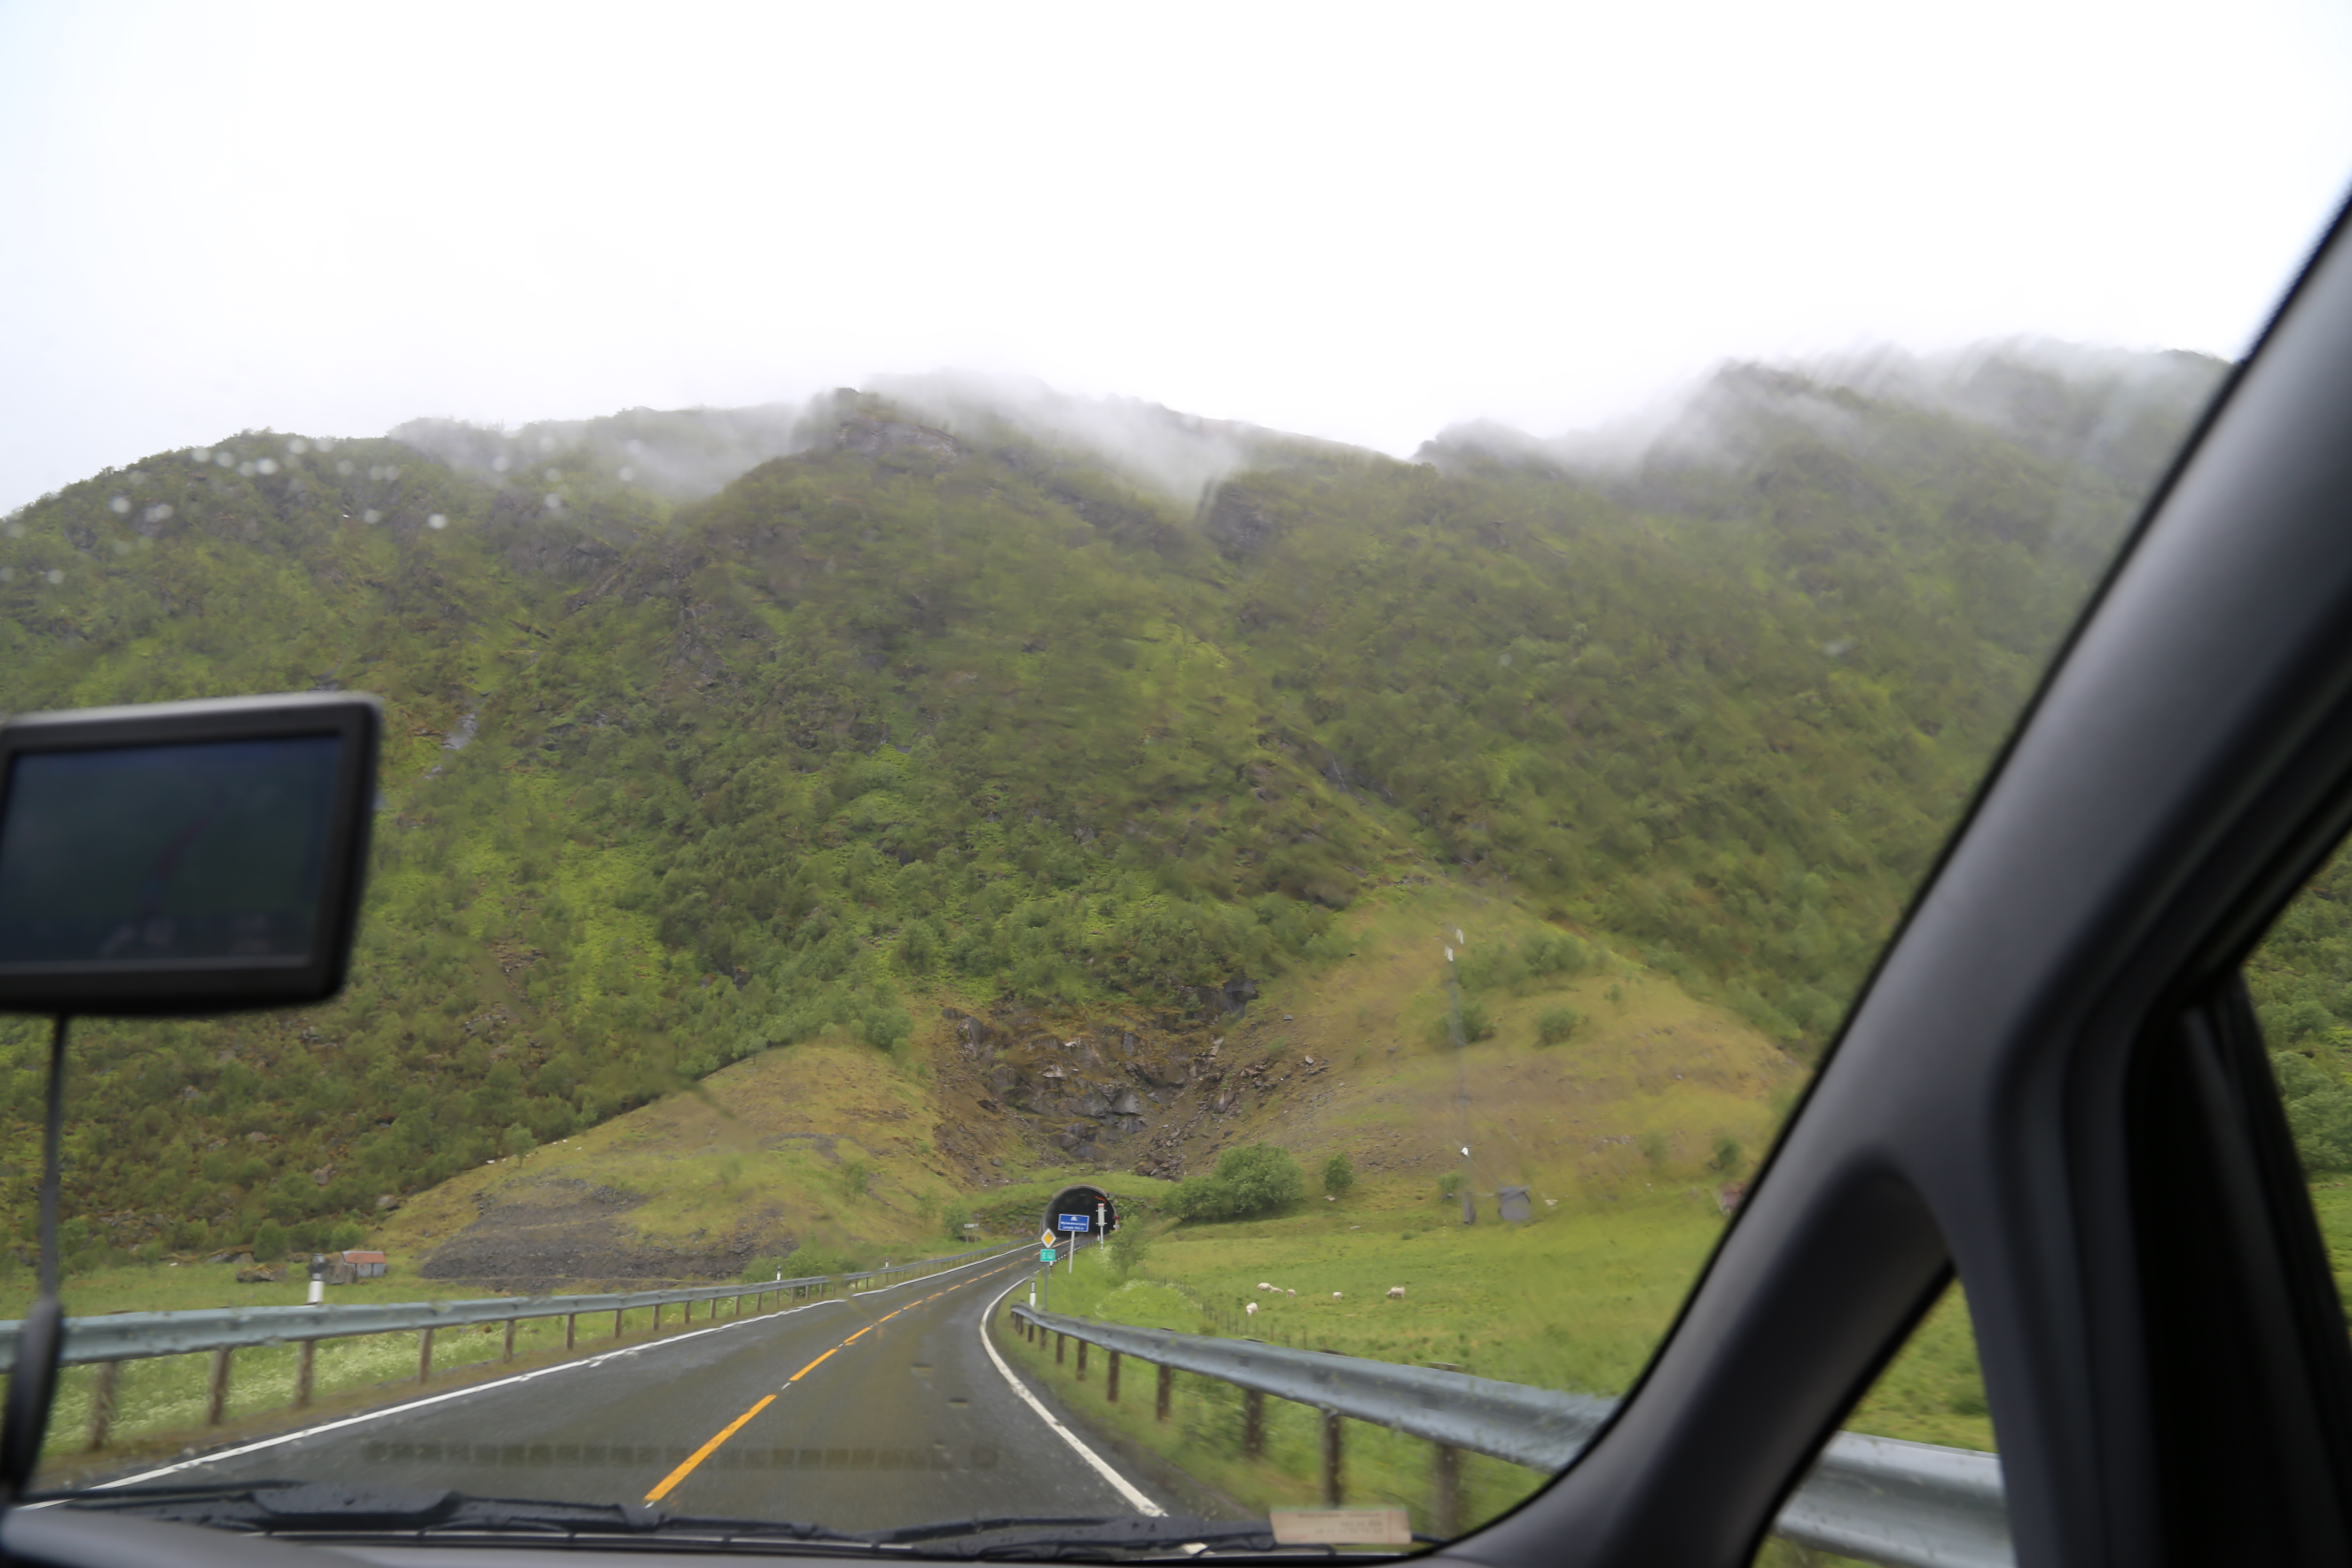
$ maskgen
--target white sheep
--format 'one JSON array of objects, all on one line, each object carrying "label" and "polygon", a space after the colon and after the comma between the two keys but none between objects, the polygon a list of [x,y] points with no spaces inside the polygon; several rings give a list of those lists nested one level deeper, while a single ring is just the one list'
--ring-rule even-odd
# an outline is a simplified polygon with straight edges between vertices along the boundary
[{"label": "white sheep", "polygon": [[1245,1303],[1244,1310],[1246,1315],[1255,1315],[1258,1310],[1258,1304],[1254,1301]]},{"label": "white sheep", "polygon": [[1297,1294],[1295,1289],[1288,1289],[1285,1293],[1289,1296],[1294,1297]]},{"label": "white sheep", "polygon": [[1339,1291],[1335,1290],[1332,1294],[1334,1300],[1339,1300],[1343,1299],[1343,1293]]},{"label": "white sheep", "polygon": [[1402,1286],[1391,1287],[1386,1293],[1389,1298],[1395,1299],[1403,1299],[1406,1295],[1406,1289]]},{"label": "white sheep", "polygon": [[1255,1288],[1262,1292],[1273,1291],[1276,1288],[1267,1282],[1259,1282]]}]

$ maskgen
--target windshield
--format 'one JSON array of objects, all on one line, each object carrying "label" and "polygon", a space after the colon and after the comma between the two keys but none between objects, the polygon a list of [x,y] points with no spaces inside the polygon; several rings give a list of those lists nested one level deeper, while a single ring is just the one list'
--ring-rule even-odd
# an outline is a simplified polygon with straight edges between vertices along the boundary
[{"label": "windshield", "polygon": [[[1122,1552],[1428,1545],[1494,1520],[1556,1476],[1642,1372],[2052,654],[2341,196],[2352,151],[2345,19],[2293,5],[2197,17],[2098,5],[1935,17],[1825,5],[1679,16],[1290,14],[814,16],[231,12],[0,16],[0,302],[13,354],[0,480],[0,713],[265,692],[372,692],[386,728],[351,980],[331,1003],[219,1018],[75,1020],[68,1059],[61,1248],[68,1347],[37,1485],[78,1500],[226,1528]],[[5,1313],[31,1306],[47,1020],[0,1026]],[[1873,1436],[1990,1449],[1981,1391],[1965,1419],[1873,1406]]]}]

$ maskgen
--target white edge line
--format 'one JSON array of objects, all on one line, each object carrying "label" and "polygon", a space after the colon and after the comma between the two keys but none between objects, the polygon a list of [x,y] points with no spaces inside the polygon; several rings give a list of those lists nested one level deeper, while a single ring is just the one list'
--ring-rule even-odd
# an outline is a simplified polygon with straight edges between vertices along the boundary
[{"label": "white edge line", "polygon": [[981,1318],[979,1331],[982,1345],[1013,1390],[1044,1422],[1144,1516],[1166,1517],[1166,1510],[1158,1506],[1058,1420],[1047,1409],[1024,1384],[995,1348],[988,1334],[989,1324],[1001,1302],[1024,1281],[1018,1278],[993,1300]]},{"label": "white edge line", "polygon": [[100,1483],[87,1489],[96,1491],[131,1486],[189,1469],[234,1458],[332,1431],[401,1415],[443,1403],[527,1383],[549,1375],[600,1365],[609,1360],[676,1344],[715,1332],[772,1321],[820,1307],[846,1304],[846,1298],[827,1298],[779,1312],[771,1312],[576,1359],[329,1422],[182,1461],[165,1467]]},{"label": "white edge line", "polygon": [[877,1293],[933,1279],[983,1263],[1000,1260],[1007,1253],[999,1253],[935,1274],[868,1291],[825,1298],[799,1307],[714,1325],[706,1329],[669,1335],[658,1340],[583,1357],[552,1365],[311,1426],[102,1483],[88,1489],[96,1491],[135,1485],[202,1466],[221,1462],[339,1429],[400,1415],[446,1402],[519,1384],[561,1372],[598,1366],[607,1360],[676,1344],[735,1327],[769,1321],[818,1307],[848,1304],[858,1296]]}]

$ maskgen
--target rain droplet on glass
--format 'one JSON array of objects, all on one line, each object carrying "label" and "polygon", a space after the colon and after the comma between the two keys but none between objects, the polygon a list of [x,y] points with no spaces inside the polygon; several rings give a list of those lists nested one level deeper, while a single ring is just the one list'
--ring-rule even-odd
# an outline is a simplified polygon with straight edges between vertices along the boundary
[{"label": "rain droplet on glass", "polygon": [[494,472],[504,473],[508,471],[510,466],[509,459],[503,455],[494,458],[491,465]]},{"label": "rain droplet on glass", "polygon": [[561,482],[562,475],[560,470],[554,468],[548,468],[544,472],[543,477],[546,482],[552,483]]},{"label": "rain droplet on glass", "polygon": [[142,515],[145,521],[152,523],[166,521],[173,515],[173,510],[169,503],[161,503],[149,507]]},{"label": "rain droplet on glass", "polygon": [[118,515],[126,515],[131,509],[131,503],[127,496],[118,495],[109,500],[110,509]]},{"label": "rain droplet on glass", "polygon": [[65,580],[65,573],[58,569],[51,569],[46,574],[47,581],[53,585],[61,584]]},{"label": "rain droplet on glass", "polygon": [[214,461],[219,466],[226,468],[231,468],[236,466],[236,459],[233,454],[228,452],[219,452],[215,455]]},{"label": "rain droplet on glass", "polygon": [[255,468],[262,475],[273,475],[278,471],[278,465],[274,459],[264,458],[255,465]]},{"label": "rain droplet on glass", "polygon": [[443,514],[436,513],[428,516],[426,521],[429,528],[436,531],[446,529],[448,524],[448,518]]},{"label": "rain droplet on glass", "polygon": [[214,455],[210,449],[194,449],[192,453],[193,460],[200,465],[207,465],[212,462]]},{"label": "rain droplet on glass", "polygon": [[339,475],[348,477],[355,473],[355,467],[348,459],[339,460],[336,466],[336,470]]},{"label": "rain droplet on glass", "polygon": [[13,583],[15,576],[15,571],[13,567],[0,566],[0,584]]},{"label": "rain droplet on glass", "polygon": [[132,551],[132,545],[128,541],[115,541],[111,546],[112,552],[117,557],[126,556]]},{"label": "rain droplet on glass", "polygon": [[286,450],[290,455],[299,456],[308,452],[310,444],[301,437],[295,437],[287,442]]},{"label": "rain droplet on glass", "polygon": [[559,510],[562,506],[562,499],[558,494],[549,493],[544,498],[544,506],[546,510],[552,511]]},{"label": "rain droplet on glass", "polygon": [[635,469],[631,467],[624,466],[618,471],[618,478],[625,482],[633,481],[635,476]]},{"label": "rain droplet on glass", "polygon": [[362,521],[370,525],[381,521],[383,513],[373,509],[366,509],[362,514]]}]

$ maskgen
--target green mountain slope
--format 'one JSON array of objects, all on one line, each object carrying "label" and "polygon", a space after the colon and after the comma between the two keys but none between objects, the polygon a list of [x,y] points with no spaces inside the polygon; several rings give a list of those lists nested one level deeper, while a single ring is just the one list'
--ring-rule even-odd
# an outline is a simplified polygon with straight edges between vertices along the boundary
[{"label": "green mountain slope", "polygon": [[[0,552],[0,709],[333,686],[381,693],[393,722],[369,908],[351,994],[327,1009],[196,1025],[79,1026],[69,1182],[76,1247],[209,1246],[276,1225],[311,1238],[498,1153],[551,1142],[745,1056],[828,1032],[897,1050],[922,1008],[1012,1000],[1066,1016],[1178,1016],[1226,1006],[1229,983],[1335,963],[1350,941],[1334,915],[1375,885],[1452,878],[1638,945],[1641,957],[1798,1050],[1822,1040],[2001,735],[2194,401],[1997,359],[2008,382],[1923,394],[1741,371],[1709,389],[1704,446],[1662,447],[1636,468],[1585,469],[1537,443],[1462,433],[1407,463],[1260,433],[1222,447],[1238,468],[1195,501],[1145,487],[1118,455],[974,416],[946,430],[855,395],[812,409],[776,457],[698,501],[646,453],[709,447],[709,422],[655,416],[594,439],[411,432],[458,468],[407,445],[253,436],[101,476],[11,517]],[[27,1215],[37,1033],[10,1041],[8,1207]],[[2097,439],[2053,438],[2069,409]],[[2210,388],[2216,365],[2167,384]]]}]

